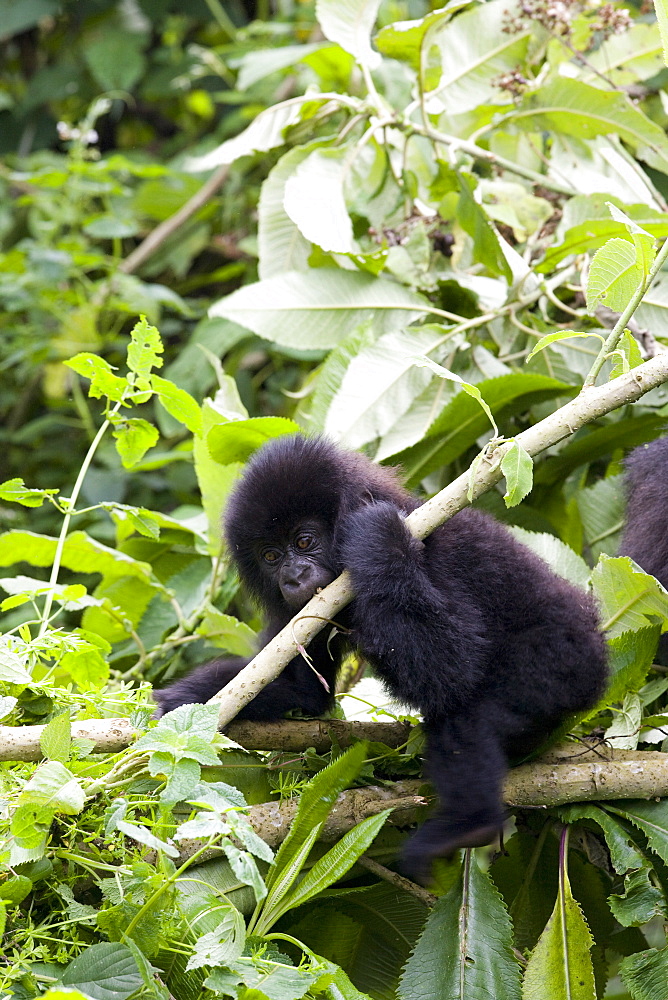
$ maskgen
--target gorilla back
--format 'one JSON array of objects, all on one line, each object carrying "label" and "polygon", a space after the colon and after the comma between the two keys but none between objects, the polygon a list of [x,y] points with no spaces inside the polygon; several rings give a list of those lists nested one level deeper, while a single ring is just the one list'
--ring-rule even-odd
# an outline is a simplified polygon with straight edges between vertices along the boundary
[{"label": "gorilla back", "polygon": [[[602,694],[606,677],[605,647],[591,598],[556,575],[493,518],[472,509],[462,511],[422,542],[411,537],[403,518],[417,503],[400,485],[394,472],[322,440],[295,436],[269,443],[249,464],[227,507],[226,536],[242,580],[267,612],[266,640],[278,632],[315,592],[347,568],[352,576],[356,597],[338,619],[350,632],[328,644],[323,631],[308,648],[315,667],[333,691],[346,641],[359,650],[394,695],[423,713],[427,738],[427,769],[439,795],[439,806],[408,844],[404,862],[411,875],[425,881],[433,857],[451,854],[458,847],[490,843],[503,823],[502,786],[509,759],[521,758],[541,744],[552,729],[571,714],[592,706]],[[247,718],[276,719],[291,707],[318,714],[331,705],[331,696],[300,655],[240,713]],[[218,659],[156,695],[164,712],[186,701],[205,701],[247,662]]]}]

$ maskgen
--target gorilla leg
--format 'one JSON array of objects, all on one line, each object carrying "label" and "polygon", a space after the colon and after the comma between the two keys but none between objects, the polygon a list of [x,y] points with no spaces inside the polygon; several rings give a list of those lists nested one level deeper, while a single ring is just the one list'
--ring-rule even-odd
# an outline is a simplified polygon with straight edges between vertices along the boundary
[{"label": "gorilla leg", "polygon": [[429,720],[425,724],[427,739],[426,770],[438,793],[439,801],[436,811],[419,829],[406,846],[403,859],[406,872],[417,881],[428,882],[432,860],[438,857],[450,857],[458,848],[484,846],[494,840],[504,822],[502,791],[507,765],[503,737],[497,726],[493,703],[481,703],[454,718]]}]

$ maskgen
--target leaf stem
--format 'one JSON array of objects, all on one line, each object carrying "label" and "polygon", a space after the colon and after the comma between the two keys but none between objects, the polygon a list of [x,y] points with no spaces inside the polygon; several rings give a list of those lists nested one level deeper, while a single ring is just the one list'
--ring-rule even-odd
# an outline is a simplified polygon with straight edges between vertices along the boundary
[{"label": "leaf stem", "polygon": [[[54,599],[54,590],[58,577],[65,543],[78,496],[95,453],[111,422],[108,417],[103,423],[96,434],[86,454],[69,499],[68,511],[64,516],[49,579],[50,590],[47,594],[41,618],[41,623],[38,635],[43,636],[48,626]],[[113,412],[117,412],[121,406],[120,401],[115,407]]]},{"label": "leaf stem", "polygon": [[604,363],[607,358],[616,348],[621,338],[627,323],[640,304],[646,293],[668,257],[668,240],[666,240],[658,253],[645,281],[640,284],[604,342],[583,384],[583,389],[594,385]]}]

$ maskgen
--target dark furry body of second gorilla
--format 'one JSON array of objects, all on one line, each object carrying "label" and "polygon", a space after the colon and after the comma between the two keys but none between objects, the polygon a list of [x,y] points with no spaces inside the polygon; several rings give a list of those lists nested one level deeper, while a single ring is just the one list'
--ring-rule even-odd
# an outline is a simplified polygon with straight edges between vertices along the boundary
[{"label": "dark furry body of second gorilla", "polygon": [[[488,515],[467,508],[421,542],[410,537],[403,516],[418,504],[398,483],[395,473],[322,440],[295,436],[274,441],[255,455],[229,502],[225,522],[227,540],[243,581],[269,615],[264,641],[280,630],[315,591],[348,567],[357,597],[337,618],[351,632],[347,639],[338,634],[328,648],[325,630],[309,646],[310,657],[333,691],[346,641],[359,649],[394,696],[422,712],[427,736],[427,769],[439,795],[439,807],[409,842],[404,860],[410,874],[425,880],[432,858],[452,853],[458,847],[490,843],[503,823],[502,785],[509,761],[533,751],[568,715],[593,705],[602,693],[606,677],[605,647],[591,598],[552,573],[548,566]],[[292,707],[317,715],[329,708],[332,699],[300,655],[239,714],[247,719],[276,719]],[[186,702],[207,700],[239,671],[246,661],[225,659],[206,664],[157,695],[162,713]]]},{"label": "dark furry body of second gorilla", "polygon": [[[668,437],[662,437],[634,449],[625,460],[627,504],[624,530],[618,554],[631,557],[644,571],[655,577],[668,590]],[[657,658],[661,664],[668,665],[668,633],[661,636]]]}]

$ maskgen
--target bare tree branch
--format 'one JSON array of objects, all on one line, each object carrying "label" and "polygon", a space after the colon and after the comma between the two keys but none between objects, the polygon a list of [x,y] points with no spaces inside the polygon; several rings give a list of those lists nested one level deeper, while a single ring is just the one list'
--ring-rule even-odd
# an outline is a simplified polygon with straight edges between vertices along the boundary
[{"label": "bare tree branch", "polygon": [[[606,760],[593,753],[587,753],[585,761],[577,763],[530,763],[510,770],[504,788],[504,800],[511,808],[536,807],[547,808],[574,802],[601,802],[625,799],[646,799],[668,795],[668,754],[656,752],[646,755],[652,759],[640,760],[633,754],[627,759],[625,751],[613,751],[614,760]],[[409,826],[424,816],[424,807],[434,796],[431,786],[421,778],[397,782],[383,787],[367,786],[342,792],[323,829],[320,839],[327,842],[335,841],[363,819],[387,808],[394,809],[387,822],[396,826]],[[285,837],[300,801],[296,798],[285,801],[264,803],[250,807],[249,816],[256,833],[272,846],[280,844]],[[179,842],[183,861],[202,847],[201,841]],[[611,751],[604,749],[605,756],[611,755]]]},{"label": "bare tree branch", "polygon": [[[290,752],[300,752],[312,747],[319,753],[328,752],[334,743],[347,748],[355,739],[383,743],[392,748],[401,747],[408,739],[411,728],[410,724],[399,722],[349,721],[334,719],[313,719],[309,720],[284,720],[276,722],[251,722],[244,720],[235,721],[226,728],[226,734],[245,749]],[[139,734],[127,719],[84,720],[72,723],[71,734],[73,739],[92,739],[95,744],[92,753],[117,752],[131,745]],[[0,726],[0,761],[39,761],[43,756],[39,741],[46,726],[30,726],[18,727]]]}]

